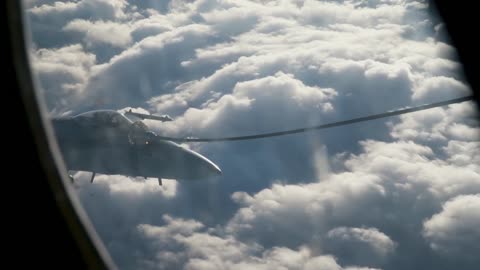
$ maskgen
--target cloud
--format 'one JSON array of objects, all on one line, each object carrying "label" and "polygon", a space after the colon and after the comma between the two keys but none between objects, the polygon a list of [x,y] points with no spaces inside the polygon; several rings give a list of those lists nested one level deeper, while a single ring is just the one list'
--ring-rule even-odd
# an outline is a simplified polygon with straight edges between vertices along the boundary
[{"label": "cloud", "polygon": [[446,202],[442,207],[442,211],[434,215],[424,222],[424,227],[423,234],[432,249],[440,253],[447,254],[447,256],[454,256],[471,261],[478,261],[478,257],[476,251],[480,238],[480,194],[474,195],[464,195],[458,196]]},{"label": "cloud", "polygon": [[127,2],[123,0],[81,0],[79,1],[55,2],[51,3],[47,3],[30,8],[29,11],[33,15],[47,19],[55,19],[55,17],[81,18],[99,18],[106,19],[121,18],[125,17],[124,9],[127,5]]},{"label": "cloud", "polygon": [[350,245],[354,245],[359,243],[367,246],[372,249],[375,254],[376,255],[381,257],[385,256],[394,251],[395,247],[395,243],[386,235],[375,228],[355,228],[339,227],[328,231],[327,236],[330,239],[334,241],[339,241],[343,248],[349,248]]},{"label": "cloud", "polygon": [[55,109],[60,112],[73,105],[73,102],[78,99],[83,89],[82,86],[89,78],[91,70],[96,61],[96,56],[91,53],[85,52],[83,46],[79,44],[77,44],[55,49],[38,49],[30,54],[33,67],[39,81],[41,89],[46,97],[47,107]]},{"label": "cloud", "polygon": [[375,27],[384,24],[400,23],[406,11],[405,8],[397,4],[397,1],[390,1],[391,5],[381,5],[370,7],[366,6],[362,7],[355,6],[356,3],[350,3],[346,2],[340,3],[336,3],[332,1],[318,2],[309,0],[304,2],[301,11],[301,15],[308,23],[321,26],[332,23],[346,23],[354,25],[359,25],[363,27]]},{"label": "cloud", "polygon": [[441,100],[452,98],[458,96],[467,96],[469,92],[468,87],[464,84],[452,78],[446,77],[430,77],[423,82],[422,85],[417,88],[413,96],[413,99],[418,100],[432,100],[432,98],[437,98]]},{"label": "cloud", "polygon": [[193,220],[186,220],[164,215],[163,218],[166,223],[162,226],[154,226],[147,224],[141,224],[136,227],[138,231],[153,247],[155,254],[148,259],[142,260],[139,266],[145,269],[187,269],[191,270],[198,269],[303,269],[307,270],[314,269],[330,269],[334,270],[349,269],[372,269],[359,267],[341,267],[331,255],[314,255],[306,246],[295,250],[283,247],[277,247],[266,250],[254,243],[243,243],[229,235],[216,235],[214,230],[204,228],[203,224]]},{"label": "cloud", "polygon": [[[268,131],[283,126],[287,123],[314,123],[318,122],[319,115],[331,113],[333,107],[330,102],[336,95],[335,89],[327,88],[311,87],[304,84],[292,75],[279,72],[275,75],[237,83],[230,94],[223,95],[220,99],[207,103],[202,110],[192,108],[187,110],[183,116],[170,124],[165,125],[165,129],[179,129],[175,133],[181,132],[184,126],[188,126],[197,134],[203,130],[219,131],[236,134],[261,130]],[[306,112],[318,111],[306,117]],[[169,107],[165,106],[164,109],[168,111]],[[238,120],[231,123],[231,119]],[[169,98],[168,94],[165,99]]]},{"label": "cloud", "polygon": [[391,133],[392,137],[405,140],[413,140],[424,143],[430,144],[434,143],[439,144],[443,144],[453,139],[464,141],[470,141],[476,146],[480,140],[480,134],[479,123],[475,116],[477,115],[476,108],[474,103],[465,103],[463,104],[450,105],[447,109],[437,108],[426,111],[418,112],[414,114],[406,114],[399,117],[403,120],[393,127]]},{"label": "cloud", "polygon": [[[146,38],[114,57],[108,62],[95,67],[95,72],[85,86],[86,90],[84,100],[99,99],[104,99],[104,106],[115,106],[120,109],[124,106],[135,106],[140,105],[147,99],[154,95],[165,94],[171,91],[171,84],[175,85],[175,80],[185,76],[183,69],[178,65],[182,60],[189,57],[193,52],[195,47],[207,42],[212,36],[210,29],[202,25],[191,25],[177,28],[173,31]],[[110,89],[116,89],[117,95],[115,99],[111,99]],[[80,105],[76,109],[88,109]]]},{"label": "cloud", "polygon": [[[380,180],[376,176],[366,175],[358,177],[352,174],[345,173],[344,175],[333,177],[324,182],[305,185],[281,185],[275,184],[271,188],[265,189],[252,196],[242,192],[233,193],[232,198],[243,207],[239,209],[228,225],[227,230],[250,239],[257,239],[266,245],[280,245],[293,246],[313,241],[331,229],[329,223],[333,222],[334,218],[348,217],[358,210],[362,209],[370,201],[381,200],[384,189],[376,183]],[[302,227],[298,224],[297,220],[303,220]],[[350,206],[359,207],[357,209]]]},{"label": "cloud", "polygon": [[92,22],[84,20],[73,20],[68,23],[62,30],[69,31],[75,31],[80,32],[85,34],[85,42],[88,44],[96,42],[109,44],[113,46],[120,47],[125,47],[131,43],[130,30],[128,25],[111,22],[107,22],[101,21]]},{"label": "cloud", "polygon": [[162,224],[162,216],[158,214],[164,212],[176,206],[178,214],[189,210],[176,204],[178,193],[178,182],[168,179],[163,181],[163,186],[160,188],[156,179],[138,179],[115,175],[110,176],[97,174],[93,183],[90,183],[90,173],[78,172],[74,175],[75,181],[74,185],[83,206],[106,247],[111,254],[116,264],[123,268],[130,268],[137,263],[138,258],[137,253],[145,249],[145,244],[139,237],[135,229],[139,223]]},{"label": "cloud", "polygon": [[341,258],[350,257],[352,253],[355,254],[352,262],[362,265],[367,263],[372,263],[372,258],[378,258],[380,262],[381,262],[395,250],[396,244],[388,236],[374,228],[359,228],[337,227],[327,232],[327,239],[331,241],[327,247],[328,250],[333,250],[334,254]]},{"label": "cloud", "polygon": [[167,31],[171,31],[179,22],[175,21],[180,19],[174,16],[170,16],[157,14],[153,14],[145,18],[137,20],[133,23],[131,35],[133,39],[138,42],[139,41],[150,36],[153,36]]},{"label": "cloud", "polygon": [[[123,37],[120,39],[115,36],[107,35],[116,40],[113,44],[118,44],[121,39],[125,43],[125,37],[129,35],[119,31],[120,28],[125,29],[124,24],[128,24],[128,20],[142,15],[132,10],[127,2],[122,0],[115,0],[111,1],[103,0],[82,0],[80,1],[68,1],[64,2],[56,1],[36,1],[27,5],[26,12],[26,17],[29,22],[26,26],[31,30],[31,40],[33,49],[49,49],[53,50],[62,47],[67,47],[76,44],[82,44],[85,51],[94,54],[98,63],[105,62],[114,55],[120,52],[119,48],[111,45],[107,40],[103,39],[106,43],[94,43],[92,42],[100,39],[100,33],[105,33],[105,28],[109,28],[114,30]],[[72,25],[68,25],[69,29],[73,27],[77,31],[67,31],[63,28],[74,21],[78,21]],[[86,30],[85,26],[90,26],[90,32],[86,35],[80,29]],[[54,108],[57,110],[63,110],[60,108]]]},{"label": "cloud", "polygon": [[[293,75],[307,85],[334,89],[339,92],[337,106],[350,109],[344,113],[352,113],[369,110],[371,96],[382,97],[388,102],[376,109],[389,108],[409,103],[408,90],[414,82],[424,80],[420,74],[412,73],[427,61],[440,61],[430,41],[422,42],[404,39],[402,35],[405,30],[402,19],[406,10],[402,3],[392,2],[387,5],[356,6],[352,4],[328,2],[320,3],[309,1],[302,5],[295,3],[266,6],[254,2],[242,1],[235,4],[227,1],[214,5],[206,1],[196,3],[172,4],[168,13],[160,14],[153,12],[136,11],[132,6],[117,4],[113,6],[127,15],[103,16],[100,21],[73,20],[63,23],[60,28],[72,30],[66,34],[78,34],[89,28],[89,33],[79,35],[88,43],[94,41],[107,42],[121,47],[129,43],[129,35],[143,44],[156,42],[157,46],[142,46],[138,44],[120,53],[112,60],[107,48],[97,48],[97,57],[100,63],[107,61],[84,87],[88,99],[104,99],[103,106],[139,106],[145,99],[154,98],[155,108],[165,109],[156,97],[166,99],[167,95],[176,89],[189,91],[193,88],[203,92],[208,91],[228,93],[236,83],[262,76],[271,76],[280,71]],[[399,12],[399,19],[386,24],[376,23],[369,27],[350,21],[342,22],[340,16],[330,19],[315,27],[308,27],[308,22],[302,21],[303,13],[326,8],[346,12],[352,20],[366,16],[376,22],[393,16],[388,12]],[[185,94],[179,93],[172,98],[180,104],[189,104],[195,107],[211,99],[206,95],[196,102],[184,100]],[[271,29],[272,33],[264,32],[268,24],[276,20],[284,23],[287,27],[280,30]],[[117,89],[117,98],[106,97],[103,89]],[[104,33],[109,28],[121,33],[112,38]],[[248,27],[240,32],[230,32],[234,27]],[[140,89],[141,97],[131,94],[132,89]],[[412,52],[417,52],[415,63],[411,62]],[[353,100],[357,101],[354,106],[345,106],[345,102],[351,105]],[[142,40],[148,35],[152,36],[148,42]],[[399,95],[394,98],[387,98],[392,93]],[[430,64],[430,69],[440,65]],[[200,25],[209,27],[200,30]],[[87,109],[80,106],[76,110]]]},{"label": "cloud", "polygon": [[449,162],[458,166],[464,166],[470,169],[475,170],[477,169],[475,165],[480,163],[480,155],[478,154],[480,149],[480,145],[478,141],[466,142],[453,140],[449,141],[447,146],[443,148],[448,155],[449,159],[448,160]]},{"label": "cloud", "polygon": [[[424,219],[434,214],[443,202],[460,195],[478,193],[480,189],[479,166],[470,164],[468,169],[462,165],[456,166],[438,158],[430,148],[410,142],[385,143],[369,141],[362,143],[365,152],[344,161],[347,171],[332,174],[326,179],[317,183],[298,185],[281,185],[277,184],[251,195],[244,192],[236,192],[231,196],[241,207],[226,227],[228,231],[245,241],[250,241],[254,239],[264,246],[285,246],[291,248],[302,244],[333,252],[342,263],[368,260],[370,266],[380,265],[386,268],[408,266],[412,261],[406,259],[412,251],[407,247],[411,245],[418,247],[416,251],[429,257],[426,244],[420,240]],[[362,248],[349,248],[341,245],[344,239],[363,244]],[[392,255],[392,260],[384,260],[386,254]],[[394,242],[399,243],[393,254]],[[369,230],[361,227],[372,227],[377,229]],[[348,242],[347,246],[353,247],[353,243]],[[408,221],[409,225],[405,226],[404,221]],[[430,266],[438,265],[435,261]],[[383,245],[384,249],[378,248]]]}]

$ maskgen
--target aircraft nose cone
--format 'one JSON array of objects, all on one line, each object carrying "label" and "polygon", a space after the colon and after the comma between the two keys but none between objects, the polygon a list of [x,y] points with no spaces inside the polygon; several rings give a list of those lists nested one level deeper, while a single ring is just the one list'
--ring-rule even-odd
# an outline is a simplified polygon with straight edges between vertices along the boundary
[{"label": "aircraft nose cone", "polygon": [[173,156],[172,154],[173,160],[170,160],[173,168],[175,168],[175,174],[178,178],[189,179],[203,179],[218,176],[222,174],[222,171],[217,165],[207,158],[199,153],[185,148],[175,144],[169,143],[170,144],[175,145],[175,149],[172,148],[172,153],[177,153]]},{"label": "aircraft nose cone", "polygon": [[196,164],[198,166],[194,166],[196,169],[196,174],[201,175],[204,177],[209,177],[222,175],[222,172],[220,168],[214,163],[205,157],[196,152],[190,152],[195,156],[197,160]]},{"label": "aircraft nose cone", "polygon": [[204,179],[221,175],[222,173],[221,169],[214,163],[204,156],[199,153],[186,148],[172,142],[160,140],[155,140],[154,144],[157,150],[155,154],[156,156],[156,162],[161,161],[155,165],[156,174],[163,176],[166,178],[172,178],[190,180],[197,180]]},{"label": "aircraft nose cone", "polygon": [[217,165],[212,162],[211,163],[211,169],[215,175],[222,175],[222,171],[221,170]]}]

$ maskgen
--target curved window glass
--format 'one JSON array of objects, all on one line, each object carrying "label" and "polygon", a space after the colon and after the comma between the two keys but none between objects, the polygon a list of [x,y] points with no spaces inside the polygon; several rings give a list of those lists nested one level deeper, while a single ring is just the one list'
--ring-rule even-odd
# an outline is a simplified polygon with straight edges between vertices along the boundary
[{"label": "curved window glass", "polygon": [[480,248],[480,131],[477,108],[457,54],[444,25],[428,1],[372,0],[319,1],[313,0],[206,0],[194,1],[74,0],[61,2],[50,0],[24,0],[24,6],[31,33],[30,59],[40,85],[38,91],[44,95],[61,152],[78,196],[102,240],[118,266],[124,269],[476,269],[480,263],[477,253]]}]

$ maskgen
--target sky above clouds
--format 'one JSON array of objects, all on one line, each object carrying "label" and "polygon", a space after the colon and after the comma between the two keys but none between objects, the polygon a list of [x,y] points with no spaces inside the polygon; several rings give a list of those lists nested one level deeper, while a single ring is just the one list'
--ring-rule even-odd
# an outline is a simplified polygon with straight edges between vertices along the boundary
[{"label": "sky above clouds", "polygon": [[[333,1],[297,0],[229,0],[171,1],[84,0],[59,2],[51,0],[25,0],[24,4],[32,33],[31,60],[52,116],[74,114],[93,109],[135,110],[173,116],[174,121],[165,123],[145,122],[156,133],[171,136],[235,136],[297,128],[351,118],[468,95],[470,90],[440,20],[430,13],[428,3],[422,0],[355,0]],[[161,188],[156,181],[117,176],[98,175],[93,184],[89,183],[90,173],[76,173],[78,195],[110,254],[121,269],[470,269],[476,269],[480,261],[476,251],[480,248],[480,131],[475,104],[467,102],[401,116],[310,133],[253,141],[187,145],[220,165],[224,174],[220,177],[199,182],[166,180]]]}]

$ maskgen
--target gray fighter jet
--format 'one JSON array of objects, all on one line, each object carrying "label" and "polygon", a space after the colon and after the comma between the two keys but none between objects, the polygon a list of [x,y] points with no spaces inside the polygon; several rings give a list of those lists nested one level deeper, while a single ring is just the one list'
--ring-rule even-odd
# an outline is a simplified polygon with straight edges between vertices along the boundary
[{"label": "gray fighter jet", "polygon": [[[91,183],[96,173],[107,174],[117,174],[130,176],[153,177],[158,178],[158,182],[162,186],[162,178],[182,179],[189,180],[203,179],[221,174],[219,167],[207,158],[198,153],[173,142],[161,139],[153,132],[149,130],[143,122],[131,120],[119,112],[111,110],[100,110],[83,113],[72,117],[56,118],[52,120],[58,143],[68,170],[75,171],[87,171],[92,172]],[[159,116],[136,113],[129,111],[124,114],[143,119],[150,119],[162,121],[172,121],[168,116]]]}]

